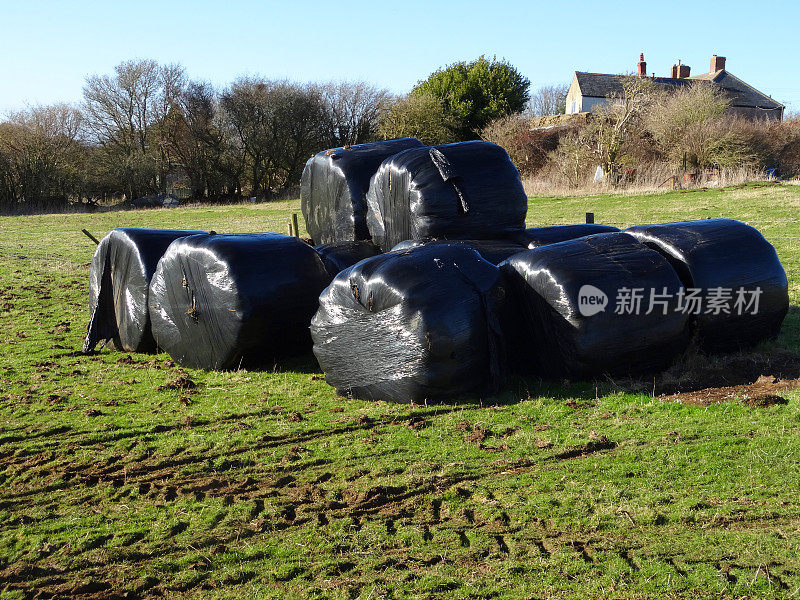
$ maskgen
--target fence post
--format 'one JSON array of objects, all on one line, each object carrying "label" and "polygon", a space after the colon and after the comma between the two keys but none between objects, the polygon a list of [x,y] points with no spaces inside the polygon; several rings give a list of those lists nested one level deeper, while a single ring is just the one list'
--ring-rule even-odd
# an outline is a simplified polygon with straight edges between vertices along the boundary
[{"label": "fence post", "polygon": [[587,212],[586,214],[586,218],[585,222],[588,224],[592,224],[595,222],[594,213],[592,212]]},{"label": "fence post", "polygon": [[287,233],[290,237],[293,236],[293,230],[291,221],[289,221],[287,225]]},{"label": "fence post", "polygon": [[98,246],[100,242],[90,233],[85,229],[80,230],[90,239]]},{"label": "fence post", "polygon": [[292,224],[294,232],[294,237],[299,237],[298,218],[297,213],[293,213],[292,216]]}]

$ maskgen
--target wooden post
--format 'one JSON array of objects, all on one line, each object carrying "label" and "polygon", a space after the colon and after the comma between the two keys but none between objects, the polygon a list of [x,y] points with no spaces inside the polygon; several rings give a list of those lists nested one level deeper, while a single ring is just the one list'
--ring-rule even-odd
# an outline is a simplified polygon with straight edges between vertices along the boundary
[{"label": "wooden post", "polygon": [[80,230],[88,237],[98,246],[100,242],[91,234],[85,229]]},{"label": "wooden post", "polygon": [[299,237],[298,218],[297,213],[293,213],[292,216],[292,222],[294,233],[294,237]]},{"label": "wooden post", "polygon": [[586,221],[584,221],[588,224],[593,224],[595,221],[593,212],[587,212],[586,215]]},{"label": "wooden post", "polygon": [[287,233],[289,236],[293,236],[292,226],[292,222],[290,220],[287,225]]}]

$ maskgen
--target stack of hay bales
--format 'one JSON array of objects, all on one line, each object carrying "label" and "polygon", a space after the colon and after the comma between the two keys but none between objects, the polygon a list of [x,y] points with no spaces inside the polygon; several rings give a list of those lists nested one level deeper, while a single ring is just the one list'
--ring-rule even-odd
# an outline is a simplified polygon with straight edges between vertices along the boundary
[{"label": "stack of hay bales", "polygon": [[[788,280],[773,248],[752,226],[726,219],[636,226],[621,232],[615,227],[587,224],[525,229],[527,201],[518,173],[503,149],[483,141],[424,147],[418,140],[402,139],[323,151],[309,160],[303,173],[302,202],[308,230],[318,247],[281,234],[214,235],[189,231],[115,230],[102,241],[91,266],[91,321],[85,347],[109,338],[120,348],[137,351],[163,347],[180,364],[209,369],[225,369],[266,364],[288,354],[313,350],[329,382],[342,394],[404,403],[488,394],[498,389],[508,369],[535,377],[584,378],[610,374],[634,375],[668,367],[695,334],[707,352],[738,350],[776,335],[788,310]],[[689,298],[702,304],[698,311],[686,310]]]}]

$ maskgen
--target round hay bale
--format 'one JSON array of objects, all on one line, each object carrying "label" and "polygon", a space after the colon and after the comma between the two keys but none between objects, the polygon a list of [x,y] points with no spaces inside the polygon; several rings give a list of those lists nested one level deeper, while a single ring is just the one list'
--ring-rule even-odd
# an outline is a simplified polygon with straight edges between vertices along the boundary
[{"label": "round hay bale", "polygon": [[530,228],[514,234],[510,236],[510,239],[525,246],[530,249],[553,243],[557,243],[590,235],[601,233],[608,233],[621,231],[617,228],[612,226],[597,224],[572,224],[570,225],[565,225]]},{"label": "round hay bale", "polygon": [[[513,256],[499,266],[507,277],[518,308],[519,326],[507,328],[515,360],[514,367],[525,374],[549,378],[565,377],[579,379],[608,373],[626,375],[658,370],[669,365],[686,344],[688,316],[676,310],[678,293],[684,289],[676,273],[662,256],[625,233],[605,233],[543,246]],[[651,290],[657,303],[650,310]]]},{"label": "round hay bale", "polygon": [[475,250],[454,244],[439,244],[380,255],[363,261],[340,273],[320,297],[320,306],[311,324],[314,352],[328,382],[341,394],[361,398],[405,403],[429,401],[491,393],[502,381],[504,358],[499,314],[504,310],[506,296],[499,270],[479,256]]},{"label": "round hay bale", "polygon": [[369,241],[345,241],[319,245],[315,247],[322,259],[331,278],[335,277],[338,273],[362,260],[381,254],[380,249]]},{"label": "round hay bale", "polygon": [[295,238],[275,233],[230,235],[196,235],[178,240],[169,247],[158,265],[150,286],[150,312],[153,334],[157,343],[182,365],[206,369],[228,369],[264,365],[276,358],[309,350],[311,345],[308,327],[317,307],[318,297],[330,280],[322,260],[312,247]]},{"label": "round hay bale", "polygon": [[526,250],[526,246],[507,240],[407,240],[396,245],[392,250],[393,252],[406,250],[417,247],[440,244],[455,244],[475,249],[479,253],[482,258],[495,265],[500,263],[516,253]]},{"label": "round hay bale", "polygon": [[422,142],[414,138],[400,138],[331,149],[319,152],[307,161],[301,177],[301,208],[306,224],[307,231],[317,245],[340,241],[354,241],[370,239],[366,222],[366,195],[371,178],[384,159],[406,149],[423,146]]},{"label": "round hay bale", "polygon": [[171,243],[178,238],[199,233],[198,231],[131,228],[116,228],[107,234],[100,242],[91,261],[89,280],[89,298],[90,320],[83,348],[84,352],[92,351],[98,343],[103,342],[117,349],[132,352],[153,352],[157,348],[151,332],[148,304],[148,291],[151,278],[161,257]]},{"label": "round hay bale", "polygon": [[385,251],[406,240],[437,239],[500,239],[524,228],[527,200],[518,172],[504,149],[490,142],[470,141],[431,147],[409,149],[386,159],[372,178],[367,196],[368,211],[367,223],[373,242]]},{"label": "round hay bale", "polygon": [[749,347],[778,334],[789,306],[787,277],[774,248],[758,230],[742,222],[730,219],[708,219],[693,221],[635,226],[625,231],[663,255],[675,269],[687,289],[696,291],[697,302],[688,307],[703,348],[708,351],[733,351]]}]

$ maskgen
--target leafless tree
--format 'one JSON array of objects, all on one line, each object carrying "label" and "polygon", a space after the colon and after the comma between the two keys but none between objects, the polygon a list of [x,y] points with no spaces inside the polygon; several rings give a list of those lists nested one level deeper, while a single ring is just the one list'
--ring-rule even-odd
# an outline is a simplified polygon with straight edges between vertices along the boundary
[{"label": "leafless tree", "polygon": [[645,124],[665,157],[674,165],[680,165],[685,154],[689,166],[708,168],[725,153],[731,153],[735,161],[745,159],[736,152],[736,140],[724,131],[729,123],[725,116],[731,102],[719,89],[706,82],[698,81],[689,86],[662,95],[653,103],[645,116]]},{"label": "leafless tree", "polygon": [[178,65],[161,66],[153,60],[131,60],[116,65],[114,75],[89,76],[84,87],[84,108],[87,126],[93,141],[104,149],[109,175],[119,179],[131,198],[158,188],[157,181],[167,168],[169,159],[165,152],[164,121],[174,106],[184,82],[183,68]]},{"label": "leafless tree", "polygon": [[608,97],[608,102],[596,108],[597,118],[591,119],[585,133],[595,140],[602,162],[602,166],[612,182],[616,181],[620,165],[618,159],[630,132],[640,125],[649,108],[660,93],[650,78],[625,77],[622,82],[622,91],[620,95]]},{"label": "leafless tree", "polygon": [[222,95],[222,105],[247,157],[250,174],[251,196],[263,196],[299,181],[302,166],[309,155],[321,149],[327,141],[326,133],[327,117],[320,93],[316,88],[284,81],[272,81],[259,78],[241,78],[232,84]]},{"label": "leafless tree", "polygon": [[215,89],[210,84],[202,82],[190,82],[185,86],[165,121],[169,155],[183,168],[190,180],[193,197],[215,198],[236,195],[239,190],[239,181],[245,165],[244,155],[235,141],[233,131],[226,120]]},{"label": "leafless tree", "polygon": [[541,86],[537,91],[532,94],[529,102],[528,109],[530,116],[546,116],[566,113],[566,97],[570,85],[564,84]]},{"label": "leafless tree", "polygon": [[389,92],[361,81],[353,82],[331,82],[321,86],[321,93],[328,112],[331,146],[344,146],[377,140],[378,123],[381,112],[387,107],[391,98]]}]

